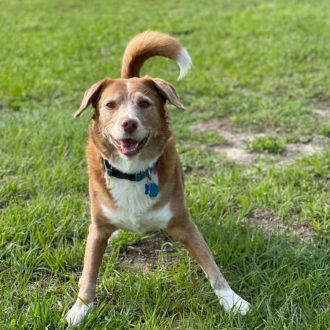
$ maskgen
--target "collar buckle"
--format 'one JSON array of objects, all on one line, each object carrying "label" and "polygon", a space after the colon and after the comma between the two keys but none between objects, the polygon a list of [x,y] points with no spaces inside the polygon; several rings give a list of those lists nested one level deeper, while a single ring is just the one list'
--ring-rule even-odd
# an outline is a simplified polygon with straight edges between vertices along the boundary
[{"label": "collar buckle", "polygon": [[139,172],[135,174],[135,181],[140,181],[146,177],[145,173],[146,175],[145,171],[143,172]]}]

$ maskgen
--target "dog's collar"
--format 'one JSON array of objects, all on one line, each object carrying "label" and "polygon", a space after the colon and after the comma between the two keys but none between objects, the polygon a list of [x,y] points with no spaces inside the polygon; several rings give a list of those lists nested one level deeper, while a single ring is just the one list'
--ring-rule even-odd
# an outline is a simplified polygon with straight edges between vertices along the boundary
[{"label": "dog's collar", "polygon": [[151,174],[153,170],[154,170],[158,163],[158,159],[153,166],[146,169],[146,170],[131,174],[122,172],[116,168],[111,165],[106,159],[102,158],[105,168],[106,171],[108,176],[115,177],[119,179],[126,179],[126,180],[138,182],[146,178],[151,179]]}]

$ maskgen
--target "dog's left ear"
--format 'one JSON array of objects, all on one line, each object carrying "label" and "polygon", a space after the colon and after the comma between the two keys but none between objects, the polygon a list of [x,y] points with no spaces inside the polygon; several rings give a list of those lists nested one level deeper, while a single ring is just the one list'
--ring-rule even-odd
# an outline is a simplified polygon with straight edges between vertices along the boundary
[{"label": "dog's left ear", "polygon": [[162,97],[176,107],[181,110],[184,110],[185,108],[181,102],[177,93],[173,85],[172,85],[161,79],[156,78],[152,80],[157,90]]},{"label": "dog's left ear", "polygon": [[74,116],[75,118],[79,117],[84,110],[85,110],[91,103],[95,109],[96,105],[96,104],[102,90],[110,81],[112,79],[102,79],[91,86],[85,93],[83,99],[79,108],[75,113]]}]

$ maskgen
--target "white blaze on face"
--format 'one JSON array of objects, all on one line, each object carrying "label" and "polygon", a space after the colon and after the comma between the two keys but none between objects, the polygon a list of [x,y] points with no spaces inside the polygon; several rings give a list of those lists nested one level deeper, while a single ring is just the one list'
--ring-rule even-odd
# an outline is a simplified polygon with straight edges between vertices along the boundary
[{"label": "white blaze on face", "polygon": [[[116,140],[122,139],[129,138],[135,139],[139,141],[143,140],[148,134],[148,133],[141,121],[141,115],[135,101],[140,93],[136,93],[133,97],[130,97],[130,83],[129,81],[126,82],[127,90],[127,94],[129,97],[126,98],[118,110],[119,111],[117,119],[113,127],[111,134]],[[121,123],[128,120],[135,120],[137,123],[137,129],[133,133],[128,135],[124,130]],[[145,95],[144,98],[148,99]]]}]

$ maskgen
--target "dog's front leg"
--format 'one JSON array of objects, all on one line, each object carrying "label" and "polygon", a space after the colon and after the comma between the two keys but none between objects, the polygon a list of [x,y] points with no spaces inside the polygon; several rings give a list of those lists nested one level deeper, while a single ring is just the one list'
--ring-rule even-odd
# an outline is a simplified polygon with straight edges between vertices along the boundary
[{"label": "dog's front leg", "polygon": [[85,252],[83,272],[79,282],[79,291],[78,298],[70,310],[67,315],[67,322],[71,325],[77,325],[82,321],[84,317],[92,307],[95,294],[97,274],[106,248],[108,239],[115,230],[114,226],[98,226],[94,224],[91,224],[89,230]]},{"label": "dog's front leg", "polygon": [[183,243],[189,252],[196,260],[199,264],[208,278],[213,289],[218,298],[220,303],[226,311],[231,311],[229,310],[237,311],[243,315],[247,313],[249,309],[249,304],[232,290],[220,271],[214,260],[214,259],[206,243],[196,226],[191,221],[189,215],[185,215],[183,220],[182,218],[173,220],[167,230],[170,235],[175,239]]}]

